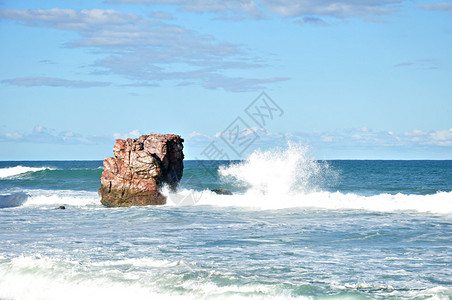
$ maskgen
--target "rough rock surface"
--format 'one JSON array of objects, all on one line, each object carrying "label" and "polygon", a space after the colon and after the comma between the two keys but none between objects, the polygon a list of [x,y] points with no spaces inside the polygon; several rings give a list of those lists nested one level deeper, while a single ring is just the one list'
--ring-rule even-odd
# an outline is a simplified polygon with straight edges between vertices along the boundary
[{"label": "rough rock surface", "polygon": [[109,157],[104,160],[104,170],[101,177],[101,187],[98,192],[102,198],[101,203],[108,207],[130,206],[141,205],[161,205],[166,203],[166,197],[160,194],[159,189],[163,183],[167,183],[172,190],[176,189],[183,174],[183,140],[180,136],[171,134],[158,134],[152,133],[149,135],[143,135],[136,139],[117,139],[113,149],[114,157]]},{"label": "rough rock surface", "polygon": [[211,191],[219,195],[232,195],[234,194],[230,191],[225,189],[212,189]]}]

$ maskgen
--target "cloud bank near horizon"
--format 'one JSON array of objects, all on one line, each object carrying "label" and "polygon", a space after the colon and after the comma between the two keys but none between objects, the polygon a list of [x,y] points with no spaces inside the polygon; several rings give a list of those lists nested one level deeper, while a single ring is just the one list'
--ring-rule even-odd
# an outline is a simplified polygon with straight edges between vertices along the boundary
[{"label": "cloud bank near horizon", "polygon": [[374,0],[370,1],[366,0],[347,1],[327,0],[318,1],[314,0],[255,0],[235,0],[231,1],[211,0],[183,1],[181,0],[106,0],[105,3],[126,4],[159,4],[174,5],[185,11],[194,12],[206,12],[252,18],[266,18],[276,15],[276,16],[292,18],[300,17],[313,16],[331,17],[340,19],[347,18],[367,18],[370,16],[377,16],[386,15],[398,11],[398,6],[405,1],[401,0]]},{"label": "cloud bank near horizon", "polygon": [[[378,149],[407,150],[411,149],[415,150],[427,147],[434,147],[445,150],[452,149],[452,129],[434,130],[427,131],[414,129],[410,131],[397,133],[390,131],[375,131],[366,127],[348,129],[333,131],[327,131],[286,133],[274,133],[263,128],[253,127],[240,134],[245,135],[257,134],[259,137],[249,150],[264,148],[271,148],[280,147],[290,142],[300,143],[317,150],[328,149],[347,149],[351,151],[361,151]],[[140,130],[136,129],[128,132],[116,133],[109,135],[84,135],[71,131],[58,132],[57,130],[47,128],[37,124],[31,132],[25,133],[12,132],[0,133],[0,142],[11,143],[28,143],[74,145],[113,145],[116,138],[136,138],[143,134]],[[227,146],[222,144],[220,137],[221,133],[211,135],[194,131],[183,136],[186,142],[186,148],[193,152],[193,149],[203,149],[213,142],[227,151]],[[198,152],[198,159],[202,159]]]}]

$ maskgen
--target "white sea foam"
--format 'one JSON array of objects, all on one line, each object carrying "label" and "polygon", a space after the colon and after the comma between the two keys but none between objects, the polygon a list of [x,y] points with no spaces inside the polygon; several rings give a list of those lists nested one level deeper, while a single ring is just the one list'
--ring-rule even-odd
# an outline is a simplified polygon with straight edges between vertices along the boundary
[{"label": "white sea foam", "polygon": [[328,178],[328,180],[334,179],[337,174],[330,170],[328,164],[318,162],[308,155],[308,148],[299,144],[289,143],[286,149],[282,149],[278,148],[273,150],[265,151],[255,151],[243,162],[224,167],[219,167],[219,173],[225,181],[231,181],[237,185],[246,186],[251,190],[260,192],[263,194],[272,194],[276,195],[310,191],[316,188],[318,184]]},{"label": "white sea foam", "polygon": [[194,205],[231,206],[258,209],[314,208],[319,209],[350,210],[364,210],[382,212],[409,211],[425,213],[446,214],[452,214],[452,192],[441,192],[429,195],[401,194],[380,194],[372,196],[364,196],[352,193],[347,193],[323,191],[317,187],[322,183],[337,179],[338,174],[325,163],[315,161],[308,154],[307,148],[296,144],[289,144],[286,149],[278,149],[267,151],[255,151],[245,161],[218,169],[222,179],[240,187],[246,187],[246,192],[230,196],[218,195],[210,191],[181,190],[177,193],[172,193],[164,189],[164,193],[169,197],[168,205]]},{"label": "white sea foam", "polygon": [[54,169],[46,167],[30,167],[20,166],[21,165],[13,167],[7,168],[0,168],[0,179],[18,175],[30,172],[34,172],[46,170],[54,170]]},{"label": "white sea foam", "polygon": [[[186,267],[180,267],[179,262],[174,262],[149,258],[120,260],[100,262],[68,260],[40,255],[34,256],[21,256],[13,258],[3,258],[0,262],[0,299],[7,299],[113,299],[262,299],[315,299],[311,296],[293,295],[290,290],[278,289],[275,285],[262,282],[244,283],[235,282],[231,279],[230,284],[216,284],[215,277],[228,277],[227,273],[211,270]],[[359,283],[355,284],[335,282],[330,282],[333,290],[342,291],[346,294],[330,295],[328,299],[359,299],[363,297],[352,292],[359,290],[380,291],[397,297],[406,298],[407,293],[414,298],[421,296],[434,299],[447,299],[451,292],[451,288],[441,287],[423,290],[416,289],[411,291],[401,293],[389,285],[383,285],[368,283]]]},{"label": "white sea foam", "polygon": [[[295,299],[290,295],[277,295],[272,287],[263,284],[231,285],[216,285],[209,276],[202,278],[183,275],[189,272],[197,272],[188,268],[181,273],[177,270],[178,265],[165,260],[160,261],[147,258],[131,260],[108,261],[103,263],[74,261],[48,257],[40,256],[20,256],[0,263],[0,298],[13,299],[126,299],[130,298],[137,299],[248,299]],[[133,262],[134,268],[121,268]],[[312,299],[304,297],[298,297],[298,299]],[[173,289],[178,286],[179,293]]]},{"label": "white sea foam", "polygon": [[133,258],[128,259],[113,261],[108,261],[96,262],[90,263],[94,266],[104,267],[113,266],[132,266],[136,267],[157,268],[170,267],[181,266],[185,266],[190,267],[190,265],[182,260],[176,261],[164,260],[160,259],[148,258],[141,258],[139,259]]},{"label": "white sea foam", "polygon": [[83,265],[78,262],[62,260],[39,256],[35,257],[21,257],[12,259],[9,263],[4,263],[0,265],[0,298],[13,299],[126,299],[132,297],[135,299],[172,299],[177,298],[170,295],[159,294],[124,277],[115,270],[108,271],[104,270],[99,271],[95,266],[89,265]]},{"label": "white sea foam", "polygon": [[97,192],[78,191],[66,190],[26,190],[26,192],[29,196],[27,200],[23,205],[25,207],[44,207],[42,208],[53,207],[62,205],[66,205],[78,207],[91,207],[100,205],[100,200]]},{"label": "white sea foam", "polygon": [[363,196],[351,193],[347,194],[336,192],[335,193],[323,191],[306,193],[271,195],[264,195],[251,190],[244,194],[237,194],[230,196],[218,195],[209,191],[201,191],[185,190],[176,194],[172,193],[168,193],[168,206],[179,206],[204,205],[226,207],[240,207],[254,209],[270,210],[294,208],[310,208],[336,210],[363,210],[379,212],[395,212],[399,211],[441,214],[452,214],[452,192],[441,192],[431,195],[381,194],[373,196]]}]

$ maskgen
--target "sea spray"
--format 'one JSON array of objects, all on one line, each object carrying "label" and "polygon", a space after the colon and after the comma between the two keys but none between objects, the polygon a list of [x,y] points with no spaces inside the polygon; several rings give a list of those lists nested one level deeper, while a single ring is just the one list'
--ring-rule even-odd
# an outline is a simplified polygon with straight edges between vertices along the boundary
[{"label": "sea spray", "polygon": [[235,187],[234,194],[230,196],[218,195],[207,189],[184,188],[173,194],[166,189],[162,192],[168,197],[168,206],[208,205],[226,207],[241,207],[251,209],[270,210],[291,208],[341,210],[360,210],[382,212],[394,212],[401,211],[452,215],[452,192],[440,191],[433,194],[420,195],[399,193],[391,194],[385,192],[369,195],[364,195],[357,193],[340,191],[334,188],[341,180],[341,170],[332,167],[326,162],[318,162],[309,155],[308,148],[300,144],[288,143],[287,148],[278,148],[266,151],[256,150],[245,161],[229,164],[219,165],[218,170],[220,180],[224,183]]},{"label": "sea spray", "polygon": [[300,144],[288,143],[286,150],[281,148],[265,151],[257,150],[252,153],[245,161],[227,166],[220,166],[219,173],[222,177],[224,181],[231,181],[240,186],[245,186],[249,188],[249,191],[258,192],[264,195],[286,195],[295,193],[308,192],[313,191],[318,189],[320,184],[324,183],[328,179],[333,180],[338,176],[335,172],[331,170],[326,162],[319,162],[315,160],[309,155],[308,148]]},{"label": "sea spray", "polygon": [[[218,173],[219,167],[228,168],[229,161],[188,161],[184,162],[184,177],[176,199],[181,202],[160,206],[120,208],[105,208],[100,203],[98,194],[101,162],[50,162],[0,162],[0,169],[20,165],[30,167],[51,167],[57,170],[39,171],[0,180],[0,194],[8,196],[19,191],[30,195],[20,207],[0,209],[0,299],[194,299],[452,299],[450,240],[452,236],[452,161],[330,161],[328,169],[320,162],[321,171],[314,178],[302,174],[280,192],[269,185],[261,190],[232,176],[228,185]],[[218,195],[210,191],[219,188],[231,189],[233,195]],[[341,171],[336,184],[329,173],[331,169]],[[238,189],[233,184],[239,183],[248,187]],[[54,209],[61,205],[67,206],[65,211]],[[302,181],[299,189],[296,180]],[[307,177],[309,184],[303,185]]]}]

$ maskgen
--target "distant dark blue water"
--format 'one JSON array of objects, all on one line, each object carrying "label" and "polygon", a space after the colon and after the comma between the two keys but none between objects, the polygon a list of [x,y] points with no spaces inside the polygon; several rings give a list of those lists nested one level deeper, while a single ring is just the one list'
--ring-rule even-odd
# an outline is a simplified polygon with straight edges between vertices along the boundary
[{"label": "distant dark blue water", "polygon": [[[322,161],[316,162],[321,166],[327,165],[330,173],[319,174],[325,178],[315,188],[332,192],[353,193],[364,195],[377,195],[383,193],[395,194],[399,193],[408,194],[425,195],[452,191],[452,161],[435,161],[417,160],[413,161],[391,160],[337,160],[333,161]],[[96,191],[100,186],[100,177],[103,170],[102,161],[30,161],[16,162],[0,161],[0,191],[32,188],[50,190],[59,190]],[[181,187],[198,190],[222,188],[227,188],[235,192],[244,192],[248,186],[224,180],[218,172],[219,167],[241,163],[237,161],[188,161],[184,162],[185,167]],[[2,177],[8,174],[8,168],[12,176]]]},{"label": "distant dark blue water", "polygon": [[[178,192],[161,191],[168,197],[168,204],[163,206],[108,209],[101,206],[97,193],[103,168],[101,161],[0,162],[0,299],[167,299],[239,299],[452,299],[452,161],[312,161],[300,149],[288,149],[282,152],[255,152],[246,161],[185,161],[184,175]],[[233,196],[217,195],[209,190],[223,188],[233,192]],[[66,210],[54,209],[63,204]]]}]

